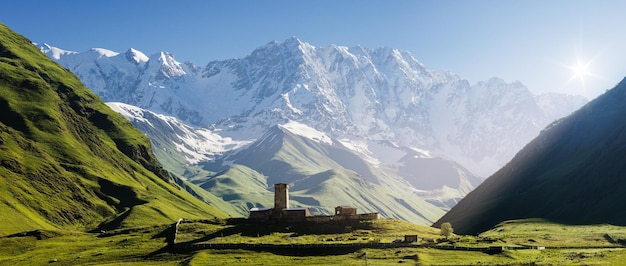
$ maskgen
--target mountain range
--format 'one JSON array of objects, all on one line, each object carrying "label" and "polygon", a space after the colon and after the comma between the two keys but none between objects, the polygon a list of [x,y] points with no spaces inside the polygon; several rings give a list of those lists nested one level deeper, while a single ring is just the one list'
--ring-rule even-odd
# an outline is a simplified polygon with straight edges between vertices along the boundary
[{"label": "mountain range", "polygon": [[621,210],[626,200],[626,165],[624,161],[626,153],[626,124],[624,120],[626,113],[626,80],[622,80],[617,86],[590,102],[568,117],[556,121],[543,130],[538,136],[527,145],[504,167],[498,171],[463,199],[433,226],[438,226],[444,222],[452,222],[456,232],[463,234],[476,234],[506,220],[528,218],[540,218],[554,222],[568,224],[603,224],[626,225],[626,214]]},{"label": "mountain range", "polygon": [[35,230],[77,230],[82,231],[103,230],[171,223],[182,217],[205,219],[226,217],[224,213],[200,201],[181,190],[179,186],[172,182],[168,173],[162,168],[153,154],[149,139],[135,128],[122,116],[110,109],[73,74],[44,55],[28,40],[0,24],[0,202],[0,236]]},{"label": "mountain range", "polygon": [[[389,48],[345,47],[341,46],[315,47],[294,37],[281,42],[270,42],[243,58],[211,62],[202,67],[186,62],[177,62],[172,54],[163,52],[148,56],[134,49],[121,53],[99,48],[80,53],[67,51],[45,44],[39,45],[40,50],[73,72],[106,102],[116,102],[130,120],[152,139],[154,146],[167,149],[155,152],[167,169],[243,209],[264,201],[260,197],[238,198],[251,193],[248,182],[264,181],[253,190],[264,195],[271,192],[271,182],[278,180],[294,185],[294,191],[312,191],[302,197],[312,197],[299,203],[325,213],[340,200],[324,203],[324,196],[312,194],[315,177],[357,174],[369,184],[380,185],[403,196],[410,194],[418,201],[401,208],[393,207],[394,197],[379,204],[373,204],[364,196],[347,202],[367,209],[371,206],[394,217],[407,217],[398,213],[427,209],[415,223],[433,222],[433,205],[446,211],[487,176],[503,165],[544,127],[555,120],[570,113],[586,102],[584,97],[558,94],[533,95],[521,82],[507,83],[501,79],[493,78],[473,85],[450,72],[429,70],[408,52]],[[246,183],[248,187],[217,182],[221,173],[241,172],[236,181]],[[279,155],[290,145],[313,150],[322,154],[291,153],[297,160]],[[332,195],[342,195],[355,183],[341,182]],[[329,163],[303,164],[311,169],[304,169],[299,164],[310,156]],[[322,134],[327,141],[321,142],[302,132]],[[249,147],[273,148],[273,151],[258,152]],[[358,163],[343,157],[359,157]],[[280,147],[270,141],[280,139]],[[274,167],[279,160],[284,167]],[[255,161],[266,161],[273,167]]]},{"label": "mountain range", "polygon": [[40,49],[74,73],[106,102],[122,102],[158,113],[175,117],[192,126],[212,129],[222,136],[246,140],[257,139],[271,126],[293,120],[310,126],[337,138],[354,137],[377,140],[388,140],[401,146],[418,147],[461,163],[480,176],[488,176],[505,163],[544,127],[555,120],[571,113],[586,102],[584,97],[558,94],[533,95],[521,82],[508,83],[496,78],[473,85],[452,73],[429,70],[408,52],[389,48],[370,49],[361,47],[350,48],[341,46],[315,47],[294,37],[282,42],[271,42],[257,49],[245,58],[211,62],[202,68],[189,62],[179,64],[171,53],[161,52],[149,57],[132,48],[122,54],[99,48],[80,53],[66,51],[43,44]]}]

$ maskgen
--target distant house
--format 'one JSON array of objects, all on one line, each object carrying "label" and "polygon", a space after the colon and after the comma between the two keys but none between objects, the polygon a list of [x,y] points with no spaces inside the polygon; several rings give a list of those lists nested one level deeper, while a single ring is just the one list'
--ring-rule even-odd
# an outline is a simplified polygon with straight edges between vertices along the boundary
[{"label": "distant house", "polygon": [[418,235],[405,235],[404,238],[404,242],[407,243],[413,243],[418,241]]},{"label": "distant house", "polygon": [[274,185],[275,191],[274,208],[253,208],[249,210],[249,220],[258,222],[269,223],[295,223],[299,222],[310,223],[346,223],[358,221],[380,219],[379,213],[375,213],[357,214],[357,209],[349,206],[337,206],[335,209],[335,215],[329,216],[311,215],[309,208],[290,208],[289,203],[288,184],[279,183]]},{"label": "distant house", "polygon": [[335,209],[335,215],[357,215],[357,210],[355,207],[345,206],[337,206]]}]

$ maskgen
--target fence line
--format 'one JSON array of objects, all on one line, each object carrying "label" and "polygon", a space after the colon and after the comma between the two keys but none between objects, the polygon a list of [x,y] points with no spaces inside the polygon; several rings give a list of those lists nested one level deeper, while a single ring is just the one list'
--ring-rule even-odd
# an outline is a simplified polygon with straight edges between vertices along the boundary
[{"label": "fence line", "polygon": [[408,243],[355,243],[333,244],[259,244],[237,243],[202,243],[200,244],[182,244],[174,245],[174,248],[181,249],[254,249],[309,249],[332,248],[379,248],[402,247],[418,247],[419,245]]}]

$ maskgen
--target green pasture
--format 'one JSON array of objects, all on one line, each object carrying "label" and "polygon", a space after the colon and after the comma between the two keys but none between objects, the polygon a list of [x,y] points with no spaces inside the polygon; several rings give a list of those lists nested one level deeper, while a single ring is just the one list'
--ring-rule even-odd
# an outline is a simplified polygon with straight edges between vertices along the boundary
[{"label": "green pasture", "polygon": [[[227,249],[204,249],[196,250],[174,249],[167,245],[172,236],[172,223],[156,226],[121,229],[101,233],[85,233],[55,230],[32,232],[28,234],[0,237],[0,265],[103,265],[295,265],[419,265],[618,265],[626,260],[626,253],[621,244],[621,236],[626,235],[626,227],[606,225],[561,225],[539,220],[523,220],[506,222],[478,236],[451,236],[449,242],[439,235],[438,229],[390,219],[383,219],[370,223],[361,223],[350,227],[321,225],[309,227],[248,224],[239,220],[234,222],[220,219],[183,221],[179,226],[178,243],[311,244],[326,244],[380,242],[389,243],[403,239],[404,234],[417,234],[421,239],[412,247],[347,249],[267,249],[263,250]],[[531,244],[538,246],[545,244],[546,249],[511,249],[492,255],[480,251],[446,250],[435,248],[442,245],[465,247],[482,247],[490,245],[516,247]]]}]

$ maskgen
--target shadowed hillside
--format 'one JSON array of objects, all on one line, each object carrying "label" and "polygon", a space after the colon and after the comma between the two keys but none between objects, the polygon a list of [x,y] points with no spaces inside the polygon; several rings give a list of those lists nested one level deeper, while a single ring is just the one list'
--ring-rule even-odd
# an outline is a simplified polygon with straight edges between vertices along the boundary
[{"label": "shadowed hillside", "polygon": [[468,195],[434,225],[436,227],[445,222],[452,222],[457,233],[474,234],[488,229],[504,220],[524,218],[542,218],[565,224],[586,224],[607,223],[621,225],[626,225],[626,213],[622,211],[626,204],[626,107],[626,79],[615,87],[568,117],[553,123],[516,155],[514,159]]},{"label": "shadowed hillside", "polygon": [[160,166],[152,154],[149,139],[135,129],[126,119],[111,110],[94,94],[84,87],[72,73],[53,62],[43,54],[28,40],[0,24],[0,214],[0,235],[35,229],[52,229],[59,228],[88,230],[98,228],[104,229],[160,223],[168,223],[182,217],[206,218],[224,215],[218,211],[182,192],[169,182],[168,174]]}]

